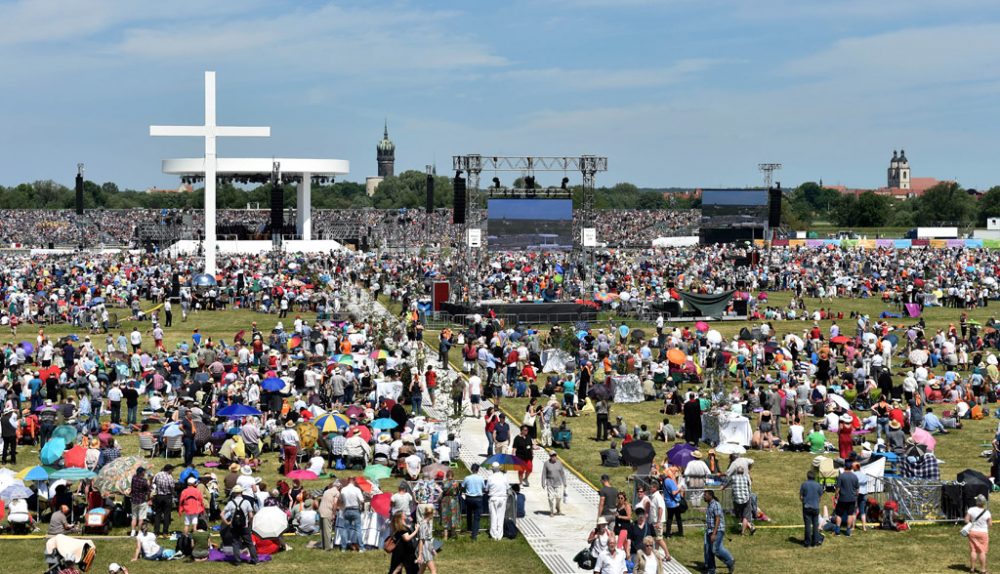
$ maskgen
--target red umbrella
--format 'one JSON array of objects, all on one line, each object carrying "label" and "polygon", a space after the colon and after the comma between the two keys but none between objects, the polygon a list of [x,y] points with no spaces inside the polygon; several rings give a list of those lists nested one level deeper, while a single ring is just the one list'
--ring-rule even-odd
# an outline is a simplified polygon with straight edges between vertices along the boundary
[{"label": "red umbrella", "polygon": [[844,344],[848,342],[850,340],[849,337],[843,335],[839,335],[830,339],[830,342],[836,344]]},{"label": "red umbrella", "polygon": [[372,437],[371,432],[369,428],[365,426],[353,426],[351,433],[347,436],[353,436],[354,432],[360,434],[365,441],[370,442]]},{"label": "red umbrella", "polygon": [[348,417],[356,417],[364,413],[364,409],[356,405],[351,405],[346,408],[345,413]]},{"label": "red umbrella", "polygon": [[80,445],[77,445],[63,452],[63,455],[65,467],[70,468],[85,468],[85,461],[87,449]]},{"label": "red umbrella", "polygon": [[384,518],[390,518],[391,498],[391,493],[382,493],[372,497],[371,502],[371,507],[373,511]]},{"label": "red umbrella", "polygon": [[296,479],[301,480],[314,480],[319,477],[313,472],[308,470],[297,469],[290,472],[286,475],[286,478],[294,480]]}]

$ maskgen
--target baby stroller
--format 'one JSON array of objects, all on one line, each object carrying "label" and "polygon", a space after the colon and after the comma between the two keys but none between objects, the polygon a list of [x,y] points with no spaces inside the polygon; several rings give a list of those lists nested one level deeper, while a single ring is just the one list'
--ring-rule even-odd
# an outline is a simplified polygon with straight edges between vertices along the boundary
[{"label": "baby stroller", "polygon": [[105,506],[103,497],[96,491],[91,491],[88,495],[88,508],[84,516],[83,525],[83,532],[106,535],[110,532],[112,522],[111,519],[111,509]]},{"label": "baby stroller", "polygon": [[88,572],[92,566],[96,556],[96,547],[91,540],[78,539],[64,535],[58,535],[46,541],[45,552],[45,560],[48,567],[45,574],[75,574]]}]

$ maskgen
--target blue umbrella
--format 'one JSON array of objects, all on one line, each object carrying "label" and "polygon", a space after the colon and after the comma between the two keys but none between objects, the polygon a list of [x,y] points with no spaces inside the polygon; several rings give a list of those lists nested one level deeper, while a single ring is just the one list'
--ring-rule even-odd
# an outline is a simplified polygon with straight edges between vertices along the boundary
[{"label": "blue umbrella", "polygon": [[266,391],[275,392],[282,390],[286,385],[285,381],[280,378],[276,377],[270,377],[263,380],[261,384],[262,388]]},{"label": "blue umbrella", "polygon": [[162,429],[162,437],[173,437],[182,435],[183,431],[179,424],[174,423],[167,426]]},{"label": "blue umbrella", "polygon": [[103,297],[96,297],[91,300],[89,304],[90,307],[93,307],[104,304],[105,300]]},{"label": "blue umbrella", "polygon": [[61,479],[69,481],[73,481],[93,478],[97,475],[92,471],[80,468],[64,468],[55,472],[50,475],[50,479]]},{"label": "blue umbrella", "polygon": [[49,440],[42,449],[39,456],[43,465],[51,465],[61,458],[66,448],[66,443],[64,439],[56,437]]},{"label": "blue umbrella", "polygon": [[386,430],[390,430],[396,428],[398,425],[398,423],[392,419],[388,418],[380,418],[374,420],[370,425],[373,429]]},{"label": "blue umbrella", "polygon": [[18,345],[24,350],[25,354],[29,356],[33,354],[34,348],[33,344],[27,341],[23,341]]},{"label": "blue umbrella", "polygon": [[40,466],[35,466],[22,476],[18,475],[22,480],[31,481],[41,481],[48,480],[50,475],[49,471],[53,469]]},{"label": "blue umbrella", "polygon": [[233,404],[222,409],[217,412],[217,415],[221,417],[234,418],[239,418],[249,416],[261,416],[261,411],[249,406],[241,404]]},{"label": "blue umbrella", "polygon": [[0,499],[7,501],[30,498],[34,493],[31,489],[21,484],[12,484],[0,492]]},{"label": "blue umbrella", "polygon": [[328,413],[317,418],[314,423],[320,430],[322,432],[332,432],[335,430],[339,431],[347,428],[351,425],[345,416],[334,413]]}]

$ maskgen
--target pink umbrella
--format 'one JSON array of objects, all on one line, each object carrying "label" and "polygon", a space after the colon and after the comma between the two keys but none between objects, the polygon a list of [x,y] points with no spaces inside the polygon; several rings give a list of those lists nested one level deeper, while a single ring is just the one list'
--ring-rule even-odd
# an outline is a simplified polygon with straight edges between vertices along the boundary
[{"label": "pink umbrella", "polygon": [[928,451],[932,452],[935,450],[936,440],[929,432],[921,428],[915,428],[911,434],[912,438],[916,443],[925,445]]},{"label": "pink umbrella", "polygon": [[385,518],[389,518],[391,505],[391,493],[382,493],[372,497],[371,503],[371,507],[374,512]]},{"label": "pink umbrella", "polygon": [[708,330],[709,326],[706,322],[702,321],[698,321],[695,325],[696,330],[700,332],[704,332]]},{"label": "pink umbrella", "polygon": [[286,475],[286,478],[294,480],[314,480],[318,478],[318,475],[311,471],[298,469],[299,470],[293,470]]},{"label": "pink umbrella", "polygon": [[760,300],[767,300],[768,296],[766,292],[760,292],[757,297],[759,301]]}]

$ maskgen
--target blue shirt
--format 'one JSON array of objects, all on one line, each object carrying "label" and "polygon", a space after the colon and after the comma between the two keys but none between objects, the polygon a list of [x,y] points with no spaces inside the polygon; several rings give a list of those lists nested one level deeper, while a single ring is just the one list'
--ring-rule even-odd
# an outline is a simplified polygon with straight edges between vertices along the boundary
[{"label": "blue shirt", "polygon": [[719,529],[724,532],[725,530],[725,517],[721,505],[718,500],[713,499],[706,509],[706,534],[711,534],[715,532],[715,525],[716,517],[719,517]]},{"label": "blue shirt", "polygon": [[463,480],[462,484],[467,496],[482,496],[484,491],[485,483],[484,479],[479,474],[473,474],[468,476]]},{"label": "blue shirt", "polygon": [[934,432],[935,431],[944,431],[945,428],[936,415],[932,413],[926,413],[923,417],[923,428],[928,431]]},{"label": "blue shirt", "polygon": [[670,478],[666,478],[663,482],[663,489],[664,501],[667,508],[676,508],[678,505],[681,497],[680,493],[674,494],[674,492],[678,490],[678,486],[674,480]]}]

